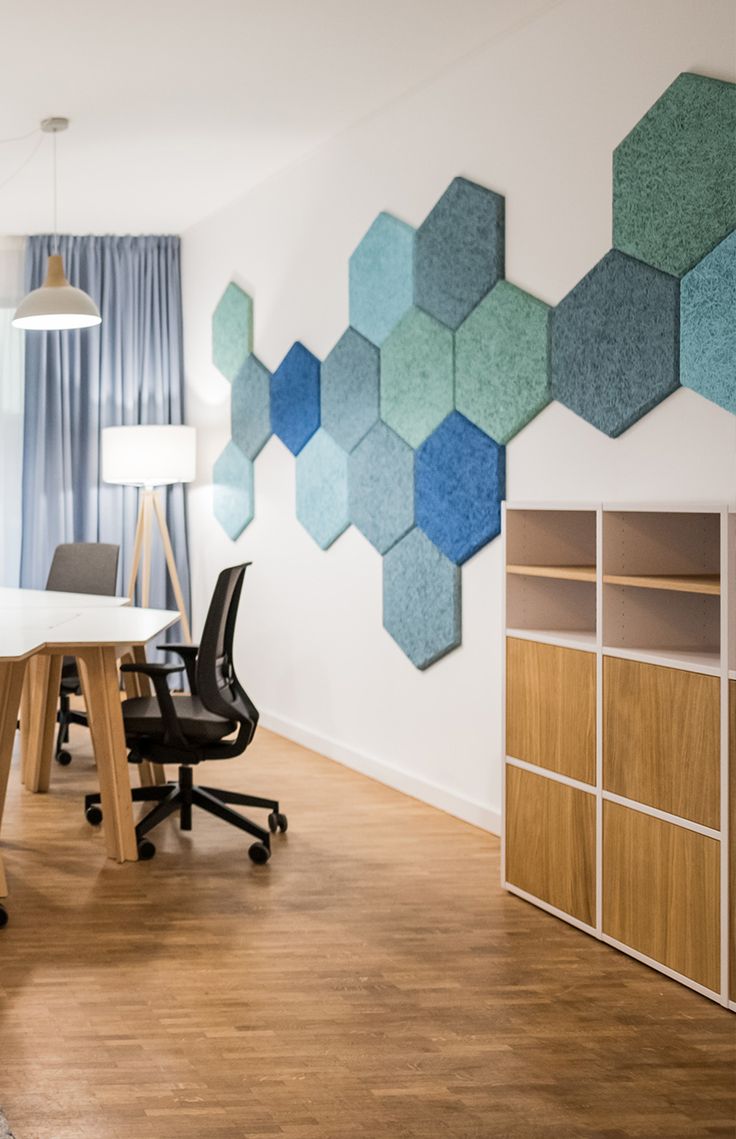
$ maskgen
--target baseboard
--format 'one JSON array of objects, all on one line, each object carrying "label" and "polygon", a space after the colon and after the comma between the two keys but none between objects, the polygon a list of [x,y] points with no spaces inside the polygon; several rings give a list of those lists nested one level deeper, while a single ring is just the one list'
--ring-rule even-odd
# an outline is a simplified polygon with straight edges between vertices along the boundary
[{"label": "baseboard", "polygon": [[454,792],[447,788],[371,756],[364,755],[337,741],[321,735],[302,725],[269,712],[261,712],[260,722],[263,727],[377,781],[496,835],[501,834],[501,819],[500,812]]}]

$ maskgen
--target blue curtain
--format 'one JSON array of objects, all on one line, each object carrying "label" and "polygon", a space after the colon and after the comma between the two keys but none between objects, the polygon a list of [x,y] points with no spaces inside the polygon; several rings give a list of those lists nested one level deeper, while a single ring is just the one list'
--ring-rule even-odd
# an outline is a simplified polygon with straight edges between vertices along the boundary
[{"label": "blue curtain", "polygon": [[[137,489],[101,483],[101,430],[108,425],[175,424],[183,423],[183,351],[179,237],[169,236],[60,236],[59,245],[68,279],[93,297],[101,309],[102,325],[89,330],[25,333],[25,387],[21,575],[22,586],[43,588],[53,552],[58,543],[76,541],[115,542],[122,548],[118,592],[127,589],[138,503]],[[189,578],[184,486],[177,485],[164,490],[166,514],[185,598],[189,606]],[[24,287],[29,290],[42,285],[53,240],[48,234],[28,238]],[[157,543],[154,553],[150,603],[153,607],[177,608],[167,578],[162,548]]]}]

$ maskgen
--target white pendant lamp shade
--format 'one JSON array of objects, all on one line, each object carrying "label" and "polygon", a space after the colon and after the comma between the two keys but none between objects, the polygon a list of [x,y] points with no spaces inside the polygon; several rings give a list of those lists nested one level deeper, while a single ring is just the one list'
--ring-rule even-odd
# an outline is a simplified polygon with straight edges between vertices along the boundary
[{"label": "white pendant lamp shade", "polygon": [[47,276],[43,286],[32,291],[21,301],[15,313],[12,323],[16,327],[28,330],[58,330],[90,327],[102,323],[99,310],[93,299],[85,292],[72,286],[65,277],[61,254],[51,254],[48,260]]},{"label": "white pendant lamp shade", "polygon": [[193,481],[196,474],[196,432],[194,427],[174,425],[135,425],[104,428],[102,434],[102,479],[108,483],[148,487]]}]

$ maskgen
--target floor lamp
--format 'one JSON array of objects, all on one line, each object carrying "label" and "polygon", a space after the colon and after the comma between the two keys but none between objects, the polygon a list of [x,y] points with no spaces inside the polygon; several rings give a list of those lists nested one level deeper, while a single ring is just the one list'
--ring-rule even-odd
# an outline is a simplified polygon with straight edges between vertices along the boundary
[{"label": "floor lamp", "polygon": [[193,427],[169,425],[142,425],[104,428],[102,434],[102,479],[108,483],[133,486],[140,488],[139,507],[135,534],[133,560],[128,588],[128,596],[133,601],[138,573],[142,569],[141,602],[143,607],[149,606],[152,550],[152,532],[155,521],[158,527],[185,639],[191,643],[191,632],[164,511],[156,487],[192,481],[195,477],[196,461],[196,433]]}]

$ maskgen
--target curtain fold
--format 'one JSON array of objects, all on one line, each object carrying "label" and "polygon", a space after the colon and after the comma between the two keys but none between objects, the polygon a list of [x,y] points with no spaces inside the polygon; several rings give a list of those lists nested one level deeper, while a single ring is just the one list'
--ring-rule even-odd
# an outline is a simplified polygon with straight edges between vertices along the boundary
[{"label": "curtain fold", "polygon": [[[102,325],[91,329],[60,332],[30,332],[25,334],[25,388],[22,517],[21,585],[43,588],[54,549],[61,542],[86,541],[116,542],[121,548],[118,591],[126,591],[131,565],[139,493],[133,488],[105,485],[101,480],[101,432],[104,426],[183,423],[183,349],[179,237],[170,236],[61,236],[58,241],[68,279],[93,297],[101,309]],[[164,489],[166,514],[187,607],[190,595],[184,487],[180,484]],[[27,291],[42,285],[53,240],[49,234],[27,239],[25,285]],[[160,543],[156,540],[152,568],[150,605],[161,608],[176,608]]]}]

